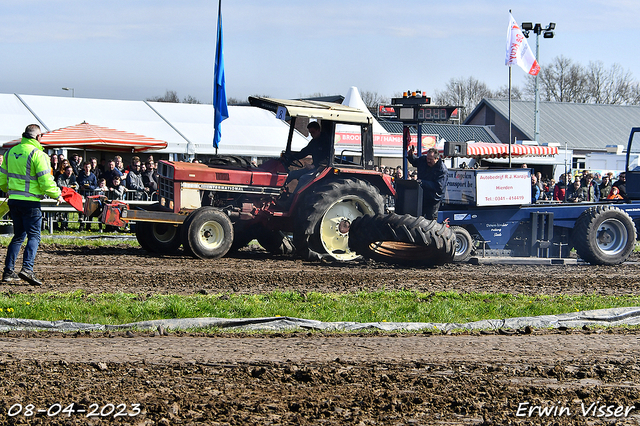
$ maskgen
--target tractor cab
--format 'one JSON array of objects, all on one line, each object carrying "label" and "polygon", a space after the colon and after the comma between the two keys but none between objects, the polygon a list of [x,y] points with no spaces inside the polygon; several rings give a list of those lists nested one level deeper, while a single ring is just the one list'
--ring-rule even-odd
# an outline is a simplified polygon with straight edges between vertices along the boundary
[{"label": "tractor cab", "polygon": [[[637,155],[633,156],[631,154],[640,154],[640,135],[635,135],[640,132],[640,127],[633,127],[631,130],[627,148],[626,161],[626,188],[627,198],[630,200],[640,200],[640,164],[638,164]],[[632,157],[636,160],[631,161]]]},{"label": "tractor cab", "polygon": [[[372,170],[374,165],[373,150],[373,132],[372,127],[373,117],[365,111],[339,104],[317,101],[307,101],[287,100],[257,97],[250,97],[249,101],[251,105],[271,111],[276,114],[276,117],[289,123],[290,129],[288,140],[282,158],[289,167],[294,161],[292,154],[292,143],[293,135],[296,129],[306,134],[306,127],[310,121],[318,121],[321,126],[323,136],[330,141],[330,155],[327,167],[337,166]],[[352,139],[347,142],[335,134],[340,126],[350,126],[356,133]]]}]

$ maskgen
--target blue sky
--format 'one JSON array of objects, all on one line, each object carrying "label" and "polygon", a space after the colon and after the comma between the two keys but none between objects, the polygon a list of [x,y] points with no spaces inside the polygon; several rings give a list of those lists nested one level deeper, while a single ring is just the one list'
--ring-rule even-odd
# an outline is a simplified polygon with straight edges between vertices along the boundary
[{"label": "blue sky", "polygon": [[[444,88],[450,77],[474,77],[495,90],[508,84],[508,71],[504,61],[509,9],[517,22],[557,23],[555,39],[540,39],[540,61],[542,65],[561,54],[583,65],[600,59],[607,68],[616,62],[640,81],[640,57],[636,46],[640,36],[640,28],[635,21],[640,14],[640,3],[636,0],[540,0],[536,1],[462,0],[451,2],[424,0],[385,1],[373,0],[283,0],[275,2],[260,0],[222,0],[227,96],[241,98],[257,94],[287,99],[312,94],[345,94],[351,86],[389,96],[408,89],[432,92]],[[218,1],[193,0],[173,1],[157,0],[0,0],[0,93],[71,96],[60,88],[73,86],[76,97],[141,100],[175,90],[181,98],[190,95],[204,102],[211,102],[212,81]],[[513,68],[513,85],[523,85],[526,75],[520,68]],[[529,38],[530,47],[535,50],[535,38]]]}]

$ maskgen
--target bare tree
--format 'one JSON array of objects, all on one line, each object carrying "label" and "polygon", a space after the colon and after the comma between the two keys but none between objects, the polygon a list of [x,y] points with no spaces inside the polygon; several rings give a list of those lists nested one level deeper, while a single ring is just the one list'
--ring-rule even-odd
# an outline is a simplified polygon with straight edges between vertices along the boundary
[{"label": "bare tree", "polygon": [[379,94],[373,91],[361,91],[360,94],[363,101],[369,110],[372,114],[376,114],[378,109],[378,104],[386,104],[390,103],[390,98]]},{"label": "bare tree", "polygon": [[[578,64],[574,64],[572,60],[561,55],[561,56],[554,58],[550,65],[541,67],[539,78],[539,89],[540,99],[546,101],[569,102],[588,102],[588,90],[583,67]],[[527,95],[533,98],[535,91],[535,77],[531,76],[527,81],[525,89]]]},{"label": "bare tree", "polygon": [[229,97],[228,99],[227,97],[227,104],[230,105],[235,105],[246,104],[247,101],[244,101],[238,98],[233,97]]},{"label": "bare tree", "polygon": [[173,91],[167,90],[164,96],[160,97],[159,96],[147,99],[149,101],[158,102],[162,102],[179,103],[180,101],[176,91]]},{"label": "bare tree", "polygon": [[590,62],[587,68],[586,75],[589,85],[590,101],[595,103],[612,104],[626,104],[633,103],[634,96],[633,91],[635,82],[633,80],[630,72],[624,71],[619,64],[615,64],[608,70],[605,69],[602,61]]},{"label": "bare tree", "polygon": [[[511,100],[530,100],[525,97],[525,94],[522,89],[518,86],[511,86]],[[509,90],[508,85],[503,86],[493,93],[493,97],[499,99],[509,99]]]},{"label": "bare tree", "polygon": [[[160,97],[158,96],[146,99],[148,100],[146,101],[161,102],[176,103],[180,103],[180,99],[178,96],[176,91],[167,90],[164,96]],[[184,103],[197,104],[202,104],[199,100],[192,96],[189,95],[184,98],[182,102]]]},{"label": "bare tree", "polygon": [[201,104],[201,102],[197,99],[194,97],[190,95],[189,95],[185,97],[182,102],[184,103],[193,104]]},{"label": "bare tree", "polygon": [[463,122],[467,116],[483,98],[491,98],[493,94],[486,84],[472,77],[466,78],[451,78],[447,84],[446,89],[442,91],[436,90],[432,101],[437,104],[457,105],[464,107],[460,114],[460,118]]}]

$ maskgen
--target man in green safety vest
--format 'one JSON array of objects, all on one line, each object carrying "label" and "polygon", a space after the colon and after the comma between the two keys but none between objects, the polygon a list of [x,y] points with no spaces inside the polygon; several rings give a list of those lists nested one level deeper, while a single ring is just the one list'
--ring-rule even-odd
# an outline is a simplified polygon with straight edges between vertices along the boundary
[{"label": "man in green safety vest", "polygon": [[[51,168],[49,159],[39,141],[42,135],[40,127],[34,124],[27,126],[22,136],[21,142],[6,153],[3,163],[0,167],[0,189],[8,194],[8,202],[10,214],[14,225],[14,235],[8,247],[2,279],[3,283],[15,283],[22,279],[33,285],[42,285],[41,281],[36,278],[34,271],[34,262],[41,237],[42,215],[40,201],[45,195],[63,202],[60,190],[55,183],[51,174]],[[23,255],[23,264],[21,270],[17,275],[13,269],[25,236],[28,240]]]}]

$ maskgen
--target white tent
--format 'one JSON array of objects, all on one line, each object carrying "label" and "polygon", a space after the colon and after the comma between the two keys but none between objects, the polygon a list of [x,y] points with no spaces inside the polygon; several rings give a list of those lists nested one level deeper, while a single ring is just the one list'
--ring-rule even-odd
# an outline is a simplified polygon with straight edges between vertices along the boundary
[{"label": "white tent", "polygon": [[[259,108],[247,106],[229,106],[229,118],[221,123],[221,129],[222,136],[217,154],[228,155],[277,157],[286,146],[289,129],[289,125],[285,122],[277,119],[273,113]],[[192,144],[196,154],[214,154],[213,142],[213,106],[201,104],[185,104],[154,102],[149,102],[150,107],[158,113],[163,119],[167,120],[183,138],[183,146],[179,150],[175,147],[169,147],[159,152],[185,152],[187,142]],[[300,150],[307,144],[307,140],[298,132],[294,132],[294,137],[292,145],[294,150]]]},{"label": "white tent", "polygon": [[[180,155],[192,153],[199,154],[214,154],[213,141],[213,105],[148,102],[28,95],[0,94],[0,144],[19,138],[27,124],[38,123],[44,130],[51,131],[85,122],[95,125],[138,134],[168,142],[167,148],[155,152]],[[222,137],[218,153],[260,157],[276,157],[285,148],[289,125],[277,119],[273,113],[254,107],[229,106],[230,118],[222,122]],[[307,141],[300,133],[294,132],[293,149],[298,150],[305,146]]]},{"label": "white tent", "polygon": [[[365,111],[371,118],[373,123],[373,134],[389,134],[378,122],[369,111],[361,96],[357,87],[352,86],[349,90],[342,103],[344,105]],[[339,132],[360,132],[359,128],[358,126],[338,125],[336,131]]]}]

